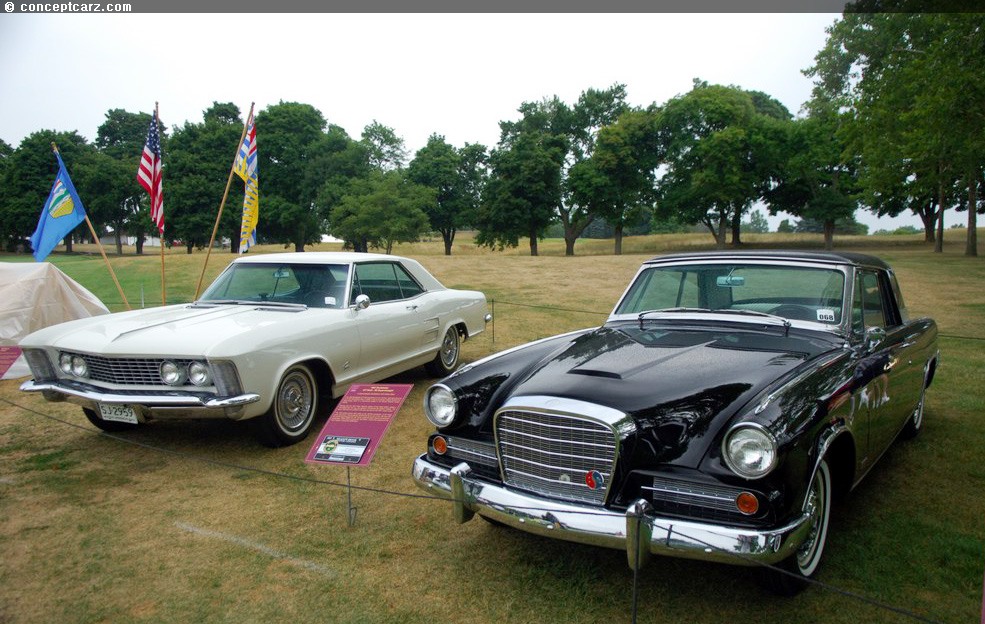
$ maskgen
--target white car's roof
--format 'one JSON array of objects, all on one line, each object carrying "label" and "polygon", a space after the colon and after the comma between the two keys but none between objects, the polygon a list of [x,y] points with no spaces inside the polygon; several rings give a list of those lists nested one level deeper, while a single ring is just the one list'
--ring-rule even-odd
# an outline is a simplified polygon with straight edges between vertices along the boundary
[{"label": "white car's roof", "polygon": [[405,258],[386,254],[343,252],[286,252],[266,254],[246,255],[235,258],[234,263],[260,263],[283,262],[311,264],[345,264],[383,260],[396,261],[406,260]]}]

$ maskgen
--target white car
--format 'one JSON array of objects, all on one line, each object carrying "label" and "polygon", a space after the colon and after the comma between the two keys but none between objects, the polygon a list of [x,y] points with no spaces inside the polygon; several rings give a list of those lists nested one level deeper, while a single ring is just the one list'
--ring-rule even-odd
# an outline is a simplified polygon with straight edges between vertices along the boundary
[{"label": "white car", "polygon": [[306,252],[237,257],[195,303],[131,311],[58,324],[30,334],[19,342],[34,376],[20,390],[42,393],[49,401],[70,401],[81,405],[89,421],[104,431],[123,431],[154,420],[216,418],[251,421],[261,442],[269,446],[283,446],[299,442],[309,433],[317,410],[343,394],[352,383],[373,383],[423,364],[433,376],[445,376],[457,368],[461,341],[482,332],[489,317],[483,293],[447,289],[415,260],[383,254]]}]

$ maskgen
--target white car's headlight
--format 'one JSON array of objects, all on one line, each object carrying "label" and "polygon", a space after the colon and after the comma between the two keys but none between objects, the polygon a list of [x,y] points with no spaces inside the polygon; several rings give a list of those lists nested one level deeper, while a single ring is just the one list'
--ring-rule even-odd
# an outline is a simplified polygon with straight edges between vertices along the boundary
[{"label": "white car's headlight", "polygon": [[88,374],[87,362],[80,356],[76,355],[71,357],[71,373],[78,377],[86,377]]},{"label": "white car's headlight", "polygon": [[439,427],[443,427],[452,423],[457,413],[457,399],[454,393],[447,387],[441,384],[437,384],[428,389],[425,399],[425,413],[430,422]]},{"label": "white car's headlight", "polygon": [[765,476],[776,466],[778,456],[776,441],[767,431],[757,426],[749,425],[740,425],[728,433],[723,443],[723,456],[728,467],[739,476],[749,479],[755,479]]},{"label": "white car's headlight", "polygon": [[72,355],[62,352],[59,356],[59,367],[64,373],[68,374],[72,374]]},{"label": "white car's headlight", "polygon": [[197,386],[204,386],[211,385],[212,380],[210,370],[207,364],[203,362],[192,362],[188,369],[188,378],[191,383]]},{"label": "white car's headlight", "polygon": [[171,361],[164,361],[160,367],[160,375],[162,380],[165,384],[174,386],[182,384],[185,380],[185,372],[184,368],[175,362]]}]

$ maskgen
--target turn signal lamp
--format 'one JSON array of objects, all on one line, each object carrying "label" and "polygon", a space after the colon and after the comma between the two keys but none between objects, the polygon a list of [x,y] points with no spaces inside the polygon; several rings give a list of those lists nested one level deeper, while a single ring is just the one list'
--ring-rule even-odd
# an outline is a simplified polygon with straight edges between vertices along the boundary
[{"label": "turn signal lamp", "polygon": [[447,452],[448,448],[446,439],[441,436],[436,436],[432,442],[432,447],[435,452],[439,455],[443,455]]},{"label": "turn signal lamp", "polygon": [[757,497],[753,494],[749,492],[741,492],[736,498],[735,503],[738,510],[745,515],[754,515],[759,510],[759,502]]}]

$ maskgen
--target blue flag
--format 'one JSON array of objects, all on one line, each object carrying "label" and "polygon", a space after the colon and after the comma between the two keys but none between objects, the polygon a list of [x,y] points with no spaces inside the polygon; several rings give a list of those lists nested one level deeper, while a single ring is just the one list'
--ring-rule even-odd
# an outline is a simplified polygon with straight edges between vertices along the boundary
[{"label": "blue flag", "polygon": [[43,261],[57,245],[63,239],[85,219],[86,215],[84,207],[68,174],[59,153],[55,153],[60,168],[45,204],[36,230],[30,240],[36,261]]}]

